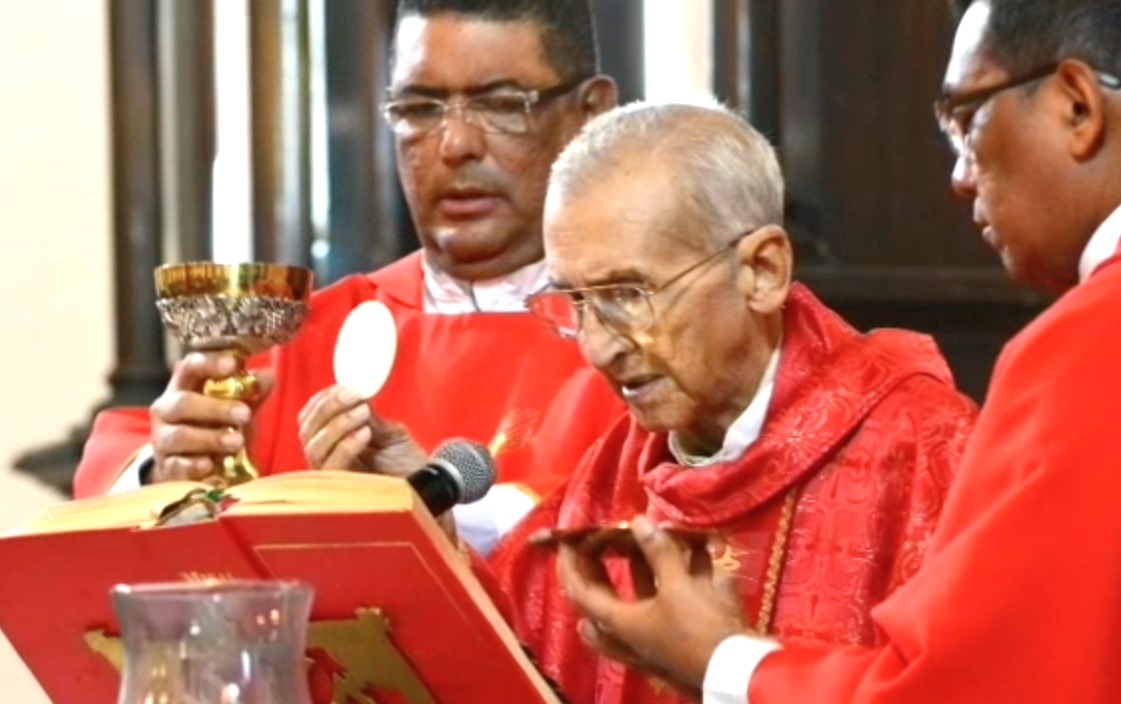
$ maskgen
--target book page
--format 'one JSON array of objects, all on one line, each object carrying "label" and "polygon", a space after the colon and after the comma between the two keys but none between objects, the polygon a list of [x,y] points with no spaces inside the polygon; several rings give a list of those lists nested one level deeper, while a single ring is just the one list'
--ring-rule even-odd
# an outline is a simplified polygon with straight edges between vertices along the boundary
[{"label": "book page", "polygon": [[49,507],[26,523],[12,531],[8,535],[57,533],[70,531],[130,527],[145,527],[153,525],[164,507],[195,490],[207,490],[208,486],[201,483],[183,481],[150,485],[134,491],[73,501]]}]

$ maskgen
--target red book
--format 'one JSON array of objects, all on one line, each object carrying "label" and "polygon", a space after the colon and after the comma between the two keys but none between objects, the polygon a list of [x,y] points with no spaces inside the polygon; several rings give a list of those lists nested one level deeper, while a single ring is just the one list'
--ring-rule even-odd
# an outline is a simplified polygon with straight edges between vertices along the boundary
[{"label": "red book", "polygon": [[[557,698],[531,662],[472,571],[467,556],[456,549],[404,480],[363,474],[325,471],[279,474],[229,489],[224,497],[200,497],[209,487],[190,483],[159,484],[126,494],[77,501],[50,508],[17,532],[0,539],[0,627],[55,704],[112,704],[118,695],[121,649],[109,591],[114,584],[223,579],[284,579],[310,583],[315,590],[308,645],[310,684],[316,704],[384,702],[558,702]],[[181,526],[166,523],[167,509],[190,492],[200,495],[175,520],[191,519]]]}]

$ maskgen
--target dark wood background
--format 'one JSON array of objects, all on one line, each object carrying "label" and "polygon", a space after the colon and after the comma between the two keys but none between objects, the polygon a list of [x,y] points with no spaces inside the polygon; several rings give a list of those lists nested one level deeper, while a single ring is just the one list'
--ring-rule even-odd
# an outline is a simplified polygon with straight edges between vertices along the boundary
[{"label": "dark wood background", "polygon": [[[949,188],[950,158],[930,112],[950,45],[951,27],[942,0],[714,0],[714,91],[768,136],[780,151],[788,184],[788,227],[795,239],[799,277],[859,328],[906,327],[935,335],[964,390],[982,401],[993,364],[1003,344],[1047,302],[1011,284],[970,223],[969,205],[954,200]],[[310,90],[283,91],[289,81],[308,81],[307,5],[294,28],[279,10],[282,0],[254,0],[250,7],[255,256],[314,267],[320,285],[389,263],[417,245],[395,175],[392,139],[378,111],[387,83],[394,0],[331,0],[327,2],[325,59],[329,221],[324,232],[312,232],[308,212],[311,174],[307,156]],[[163,388],[168,376],[161,328],[152,305],[151,268],[169,257],[206,258],[211,250],[209,213],[214,147],[212,17],[208,11],[170,8],[157,0],[108,0],[112,96],[116,358],[104,406],[147,405]],[[604,70],[617,78],[624,101],[643,97],[643,0],[593,0],[601,41]],[[17,459],[17,466],[65,490],[89,429],[82,426],[55,445],[34,449]],[[170,91],[187,111],[179,110],[176,131],[166,140],[159,91]],[[178,171],[174,198],[159,175],[165,159]],[[172,12],[174,46],[164,51],[160,44],[170,40],[158,13]],[[168,227],[179,234],[172,256],[162,248]],[[326,254],[315,258],[309,245],[315,237],[327,243]],[[301,67],[290,75],[282,65]]]},{"label": "dark wood background", "polygon": [[961,386],[978,401],[983,398],[993,363],[1003,344],[1042,307],[1044,299],[1012,284],[971,223],[970,205],[954,198],[949,183],[952,160],[931,113],[953,35],[945,4],[934,0],[845,0],[715,0],[715,90],[721,98],[739,109],[778,146],[788,185],[788,227],[795,239],[799,277],[859,328],[908,327],[933,334],[949,359]]}]

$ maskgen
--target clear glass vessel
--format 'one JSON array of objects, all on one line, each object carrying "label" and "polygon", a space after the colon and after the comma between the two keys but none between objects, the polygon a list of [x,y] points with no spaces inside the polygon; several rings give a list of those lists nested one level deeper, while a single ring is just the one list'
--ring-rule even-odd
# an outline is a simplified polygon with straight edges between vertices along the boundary
[{"label": "clear glass vessel", "polygon": [[311,704],[303,655],[313,592],[309,586],[291,582],[233,581],[198,584],[162,584],[119,586],[111,591],[124,645],[125,659],[118,704]]}]

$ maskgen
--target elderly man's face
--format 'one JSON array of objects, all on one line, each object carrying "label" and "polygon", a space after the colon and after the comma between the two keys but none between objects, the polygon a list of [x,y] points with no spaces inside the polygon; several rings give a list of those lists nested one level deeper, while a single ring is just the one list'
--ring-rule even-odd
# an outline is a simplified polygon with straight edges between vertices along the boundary
[{"label": "elderly man's face", "polygon": [[696,219],[690,223],[671,169],[645,163],[615,170],[613,175],[576,196],[551,194],[546,203],[545,226],[546,261],[552,281],[559,287],[601,286],[611,284],[640,284],[654,291],[697,262],[705,262],[648,299],[652,315],[646,326],[607,322],[590,311],[584,316],[579,343],[586,359],[608,379],[642,427],[653,432],[674,431],[696,447],[720,447],[725,431],[751,400],[768,357],[754,317],[737,285],[741,266],[735,247],[720,247],[740,235],[732,227],[715,237],[705,235]]},{"label": "elderly man's face", "polygon": [[[533,108],[527,133],[515,135],[489,133],[469,122],[462,109],[451,110],[444,126],[421,136],[397,138],[399,174],[418,233],[431,261],[452,275],[471,280],[499,276],[541,258],[540,220],[549,166],[585,119],[572,92]],[[402,19],[396,36],[394,73],[389,93],[392,99],[431,97],[457,100],[499,90],[553,89],[561,81],[556,71],[546,62],[537,25],[527,21],[491,22],[466,19],[449,14],[426,18],[415,16]]]}]

